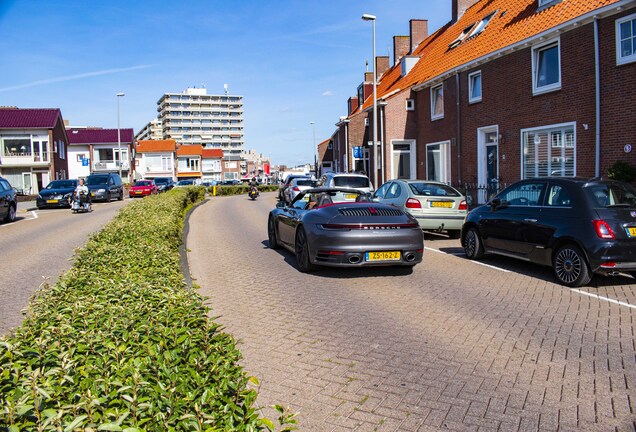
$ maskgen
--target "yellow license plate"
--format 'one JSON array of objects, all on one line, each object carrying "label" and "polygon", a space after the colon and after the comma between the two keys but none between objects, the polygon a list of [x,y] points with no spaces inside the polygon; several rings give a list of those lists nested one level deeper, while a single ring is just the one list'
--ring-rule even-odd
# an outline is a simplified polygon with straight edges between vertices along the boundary
[{"label": "yellow license plate", "polygon": [[365,255],[365,261],[397,261],[401,259],[401,255],[400,251],[383,251],[381,252],[367,252]]},{"label": "yellow license plate", "polygon": [[636,227],[628,227],[627,230],[629,236],[632,237],[636,237]]},{"label": "yellow license plate", "polygon": [[50,203],[58,203],[58,200],[50,199],[52,200],[48,200],[45,202]]},{"label": "yellow license plate", "polygon": [[431,207],[440,208],[452,208],[452,202],[445,202],[433,201],[435,202],[431,202]]},{"label": "yellow license plate", "polygon": [[358,195],[356,194],[346,194],[345,197],[345,199],[355,200],[356,199]]}]

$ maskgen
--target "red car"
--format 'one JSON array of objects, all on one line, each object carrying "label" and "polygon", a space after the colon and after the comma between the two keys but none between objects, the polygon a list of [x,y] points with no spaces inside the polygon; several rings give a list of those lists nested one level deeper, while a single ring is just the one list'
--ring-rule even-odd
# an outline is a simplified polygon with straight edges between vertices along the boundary
[{"label": "red car", "polygon": [[130,188],[129,193],[129,198],[137,197],[141,197],[156,194],[158,193],[157,185],[155,184],[154,180],[146,179],[148,180],[139,180]]}]

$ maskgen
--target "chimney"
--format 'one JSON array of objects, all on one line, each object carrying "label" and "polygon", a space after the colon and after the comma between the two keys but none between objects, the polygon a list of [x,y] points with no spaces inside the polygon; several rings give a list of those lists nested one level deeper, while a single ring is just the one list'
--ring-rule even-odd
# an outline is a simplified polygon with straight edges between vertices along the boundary
[{"label": "chimney", "polygon": [[410,49],[410,36],[394,36],[393,39],[394,64],[397,64],[403,56],[408,54]]},{"label": "chimney", "polygon": [[375,65],[377,73],[378,81],[382,75],[389,69],[390,65],[389,56],[377,56],[376,59],[376,63]]},{"label": "chimney", "polygon": [[[409,21],[410,27],[410,54],[412,54],[422,41],[424,41],[428,36],[428,20],[417,19],[413,19]],[[454,2],[457,0],[453,0]]]},{"label": "chimney", "polygon": [[453,23],[458,21],[469,7],[480,0],[452,0],[452,21]]},{"label": "chimney", "polygon": [[359,105],[358,97],[356,96],[352,97],[350,97],[348,101],[348,113],[349,115],[357,109]]},{"label": "chimney", "polygon": [[364,78],[364,82],[367,83],[373,83],[373,72],[365,72]]}]

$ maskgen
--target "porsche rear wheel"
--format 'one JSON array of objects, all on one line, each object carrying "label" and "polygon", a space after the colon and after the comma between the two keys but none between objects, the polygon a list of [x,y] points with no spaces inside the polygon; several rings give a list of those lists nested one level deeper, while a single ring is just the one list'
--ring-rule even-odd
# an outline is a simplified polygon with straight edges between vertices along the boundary
[{"label": "porsche rear wheel", "polygon": [[306,233],[303,227],[301,227],[297,230],[296,237],[295,246],[295,250],[296,260],[300,271],[305,273],[315,270],[315,265],[311,263],[309,253],[309,247],[307,239]]},{"label": "porsche rear wheel", "polygon": [[277,249],[279,248],[279,244],[277,238],[274,219],[275,218],[271,217],[268,220],[268,236],[269,248],[273,249]]}]

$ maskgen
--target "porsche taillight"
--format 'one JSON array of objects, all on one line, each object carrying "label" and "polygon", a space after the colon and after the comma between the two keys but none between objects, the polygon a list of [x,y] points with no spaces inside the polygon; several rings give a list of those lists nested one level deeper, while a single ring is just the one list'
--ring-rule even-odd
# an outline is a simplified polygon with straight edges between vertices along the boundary
[{"label": "porsche taillight", "polygon": [[603,220],[593,220],[594,227],[596,232],[597,236],[603,239],[615,239],[615,235],[608,223]]},{"label": "porsche taillight", "polygon": [[296,185],[293,189],[293,191],[298,192],[300,191],[299,187],[297,186]]},{"label": "porsche taillight", "polygon": [[410,198],[406,201],[405,206],[407,208],[416,209],[420,209],[422,208],[421,204],[419,200],[412,198]]}]

